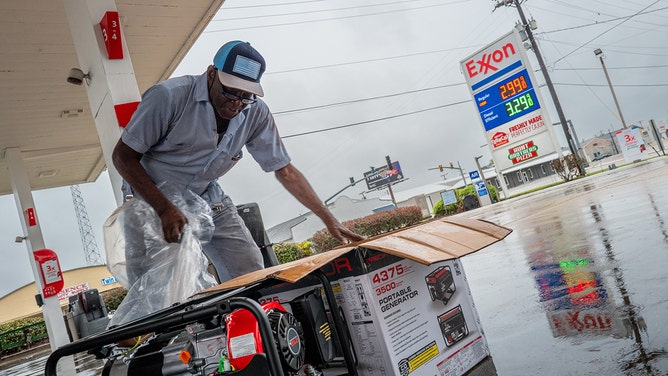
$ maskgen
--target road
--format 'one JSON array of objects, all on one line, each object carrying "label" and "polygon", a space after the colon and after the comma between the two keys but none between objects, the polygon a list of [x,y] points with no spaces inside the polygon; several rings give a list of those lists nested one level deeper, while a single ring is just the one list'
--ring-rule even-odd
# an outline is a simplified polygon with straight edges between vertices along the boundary
[{"label": "road", "polygon": [[499,375],[668,375],[668,369],[668,240],[668,158],[660,158],[615,169],[462,214],[469,217],[489,220],[515,230],[505,240],[463,259],[472,293],[489,343],[494,363]]}]

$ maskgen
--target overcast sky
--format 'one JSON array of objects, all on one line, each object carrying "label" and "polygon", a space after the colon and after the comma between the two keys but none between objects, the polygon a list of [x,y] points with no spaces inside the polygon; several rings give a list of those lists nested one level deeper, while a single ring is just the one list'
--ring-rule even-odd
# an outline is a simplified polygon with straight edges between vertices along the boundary
[{"label": "overcast sky", "polygon": [[[266,100],[273,112],[295,166],[305,174],[323,201],[348,184],[350,176],[359,179],[373,166],[383,166],[386,154],[400,163],[407,181],[393,187],[396,192],[444,179],[439,170],[428,170],[442,164],[458,161],[466,172],[475,169],[474,156],[483,155],[486,163],[490,158],[480,120],[459,67],[460,61],[511,30],[520,17],[515,7],[501,7],[494,11],[494,0],[413,0],[409,1],[349,0],[280,1],[228,0],[173,75],[202,74],[220,45],[230,40],[247,40],[264,55],[268,67],[262,81]],[[601,48],[626,123],[647,125],[650,118],[667,125],[668,113],[668,1],[662,0],[528,0],[523,5],[526,16],[537,21],[538,29],[534,31],[567,119],[572,121],[581,140],[622,127],[595,48]],[[277,182],[272,174],[264,174],[248,153],[220,183],[236,204],[258,202],[267,228],[306,212]],[[47,248],[58,251],[63,270],[86,266],[69,187],[33,193]],[[0,230],[4,255],[0,268],[0,296],[33,281],[25,246],[13,241],[22,232],[12,195],[0,197]],[[102,254],[102,223],[115,207],[106,173],[95,183],[80,185]],[[535,73],[552,122],[559,120],[540,72]],[[364,183],[343,192],[351,198],[362,198]],[[561,127],[555,128],[557,136],[566,147]],[[529,51],[534,71],[539,71],[533,52]],[[372,197],[387,194],[383,191],[366,195]],[[448,172],[448,179],[459,172]]]}]

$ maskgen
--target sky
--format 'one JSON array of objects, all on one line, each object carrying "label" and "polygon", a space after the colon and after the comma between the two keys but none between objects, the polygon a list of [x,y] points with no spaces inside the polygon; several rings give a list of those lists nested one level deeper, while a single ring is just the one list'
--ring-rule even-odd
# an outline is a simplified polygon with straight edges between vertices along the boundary
[{"label": "sky", "polygon": [[[453,162],[469,172],[475,169],[474,157],[482,155],[485,163],[491,159],[480,119],[460,68],[461,61],[511,30],[519,19],[517,8],[502,6],[495,10],[495,0],[412,0],[408,1],[352,0],[227,0],[172,76],[203,73],[221,44],[231,40],[247,40],[266,58],[267,70],[262,80],[266,102],[272,110],[294,165],[303,172],[323,201],[374,167],[383,166],[386,155],[399,162],[407,180],[392,187],[397,192],[460,175],[458,171],[439,172],[435,167]],[[585,139],[621,128],[621,121],[599,60],[592,51],[601,49],[626,124],[648,125],[650,119],[668,126],[668,23],[668,0],[529,0],[522,3],[526,17],[538,23],[534,33],[566,118],[572,121],[579,139]],[[267,228],[308,211],[285,191],[272,175],[263,172],[247,152],[238,165],[219,182],[237,204],[257,202]],[[47,248],[56,250],[63,270],[86,266],[69,187],[33,192]],[[22,232],[13,196],[0,196],[0,230],[4,260],[0,265],[0,297],[33,281],[25,245],[13,242]],[[96,182],[80,185],[101,254],[104,254],[102,224],[115,207],[108,176],[104,172]],[[552,123],[559,121],[533,52],[527,51]],[[352,198],[361,199],[366,188],[363,182],[342,192]],[[567,146],[561,126],[554,127],[561,146]],[[367,198],[387,195],[387,191],[364,193]]]}]

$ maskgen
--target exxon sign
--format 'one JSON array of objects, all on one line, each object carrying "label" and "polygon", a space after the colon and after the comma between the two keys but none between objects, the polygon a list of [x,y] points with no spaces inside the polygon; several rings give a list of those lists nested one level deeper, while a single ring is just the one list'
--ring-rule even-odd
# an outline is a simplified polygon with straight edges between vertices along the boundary
[{"label": "exxon sign", "polygon": [[461,62],[461,68],[467,81],[473,92],[485,85],[475,85],[482,81],[492,77],[496,74],[501,72],[512,65],[517,65],[522,64],[521,59],[520,48],[523,48],[513,33],[509,33],[492,44],[477,52]]}]

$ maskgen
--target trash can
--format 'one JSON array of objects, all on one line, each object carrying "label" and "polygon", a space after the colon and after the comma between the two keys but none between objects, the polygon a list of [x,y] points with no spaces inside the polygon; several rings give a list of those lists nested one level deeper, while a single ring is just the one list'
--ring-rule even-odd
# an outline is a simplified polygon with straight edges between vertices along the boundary
[{"label": "trash can", "polygon": [[474,209],[479,207],[479,205],[478,198],[474,195],[465,195],[462,199],[462,201],[466,210],[469,210]]}]

